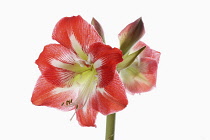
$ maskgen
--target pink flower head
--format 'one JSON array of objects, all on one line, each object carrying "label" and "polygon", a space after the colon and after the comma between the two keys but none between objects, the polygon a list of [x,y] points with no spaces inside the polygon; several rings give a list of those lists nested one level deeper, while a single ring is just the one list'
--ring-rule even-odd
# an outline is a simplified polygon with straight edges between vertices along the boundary
[{"label": "pink flower head", "polygon": [[77,119],[81,126],[95,126],[95,121],[97,113],[99,112],[105,115],[112,114],[125,108],[128,102],[125,93],[125,89],[116,70],[116,65],[122,61],[122,53],[119,49],[110,47],[110,46],[104,44],[102,39],[93,26],[89,24],[79,16],[74,17],[64,17],[55,26],[52,37],[60,44],[50,44],[45,46],[43,51],[40,55],[36,62],[41,72],[41,75],[36,84],[31,100],[34,105],[39,105],[53,107],[65,111],[75,110]]},{"label": "pink flower head", "polygon": [[160,52],[154,50],[144,43],[140,41],[137,43],[136,43],[134,47],[132,47],[129,53],[132,53],[137,51],[145,46],[147,47],[136,57],[136,58],[132,64],[128,67],[120,71],[120,75],[124,84],[124,85],[129,92],[133,94],[136,93],[140,93],[150,91],[156,84],[157,70],[159,61],[160,53]]}]

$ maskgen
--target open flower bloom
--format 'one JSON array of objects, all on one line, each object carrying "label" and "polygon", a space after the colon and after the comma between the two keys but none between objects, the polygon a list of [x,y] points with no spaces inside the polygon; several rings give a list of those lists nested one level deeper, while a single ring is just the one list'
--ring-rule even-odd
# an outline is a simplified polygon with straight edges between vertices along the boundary
[{"label": "open flower bloom", "polygon": [[61,19],[56,25],[53,32],[53,39],[54,39],[61,44],[50,44],[45,46],[43,51],[40,55],[36,62],[42,74],[38,80],[33,93],[31,100],[34,105],[39,105],[53,107],[66,111],[75,110],[77,119],[81,126],[95,126],[95,121],[97,113],[99,112],[106,115],[119,111],[125,108],[128,102],[125,92],[125,89],[116,70],[116,65],[122,61],[122,53],[119,49],[110,47],[110,46],[103,44],[102,39],[92,25],[89,24],[79,16],[74,17],[66,17]]},{"label": "open flower bloom", "polygon": [[156,84],[157,70],[159,61],[160,53],[152,49],[144,43],[140,41],[139,41],[132,47],[128,53],[131,54],[146,46],[146,48],[137,56],[132,64],[126,68],[120,71],[120,76],[127,90],[132,94],[146,92],[151,90]]}]

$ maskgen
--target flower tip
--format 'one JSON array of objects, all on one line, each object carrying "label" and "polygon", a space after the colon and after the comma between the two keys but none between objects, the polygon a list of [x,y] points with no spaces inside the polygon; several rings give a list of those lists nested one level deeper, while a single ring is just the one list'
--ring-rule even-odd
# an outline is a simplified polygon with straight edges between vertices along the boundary
[{"label": "flower tip", "polygon": [[38,106],[42,105],[42,100],[38,99],[36,99],[33,95],[31,98],[31,103],[34,105]]},{"label": "flower tip", "polygon": [[85,127],[93,127],[97,128],[98,127],[94,124],[88,125],[84,124],[86,125],[80,124],[80,126]]},{"label": "flower tip", "polygon": [[95,21],[96,23],[96,20],[93,16],[91,22],[92,25]]},{"label": "flower tip", "polygon": [[38,105],[36,106],[40,105],[40,102],[36,100],[35,101],[32,97],[31,99],[31,103],[34,105]]},{"label": "flower tip", "polygon": [[81,121],[77,119],[80,126],[85,127],[93,127],[97,128],[97,125],[95,123],[89,122],[81,122]]}]

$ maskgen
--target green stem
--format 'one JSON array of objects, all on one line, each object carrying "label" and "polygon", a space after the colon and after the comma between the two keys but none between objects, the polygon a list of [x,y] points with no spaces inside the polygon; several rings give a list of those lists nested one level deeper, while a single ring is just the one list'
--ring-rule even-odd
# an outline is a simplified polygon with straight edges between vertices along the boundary
[{"label": "green stem", "polygon": [[115,121],[116,113],[112,114],[111,114],[107,116],[106,123],[106,135],[105,140],[114,140],[115,125]]}]

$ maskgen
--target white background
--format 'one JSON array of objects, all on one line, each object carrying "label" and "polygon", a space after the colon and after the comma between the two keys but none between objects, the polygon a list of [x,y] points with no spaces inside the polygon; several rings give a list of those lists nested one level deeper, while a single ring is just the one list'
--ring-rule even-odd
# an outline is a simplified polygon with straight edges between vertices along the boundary
[{"label": "white background", "polygon": [[51,34],[54,27],[58,20],[65,16],[81,15],[89,23],[94,16],[102,25],[105,31],[107,45],[108,44],[114,47],[119,47],[117,35],[126,25],[140,17],[142,17],[145,24],[146,33],[142,40],[147,43],[150,47],[161,52],[161,55],[158,72],[157,88],[150,92],[134,96],[128,95],[129,100],[129,104],[127,108],[117,114],[116,131],[116,140],[210,140],[210,73],[209,61],[210,59],[210,45],[209,41],[210,33],[210,15],[209,4],[207,0],[177,0],[173,1],[165,0],[132,0],[122,1],[106,0],[102,1],[96,0],[61,0],[57,1],[47,0],[38,0],[32,1],[20,0],[6,1],[0,1],[0,80],[1,84],[0,101],[0,139],[5,140],[19,139],[24,140],[66,140],[76,139],[81,140],[85,139],[98,140],[103,140],[105,131],[105,116],[99,114],[97,118],[97,128],[80,127],[75,118],[71,121],[69,120],[73,112],[64,112],[51,108],[35,106],[31,104],[30,100],[35,83],[40,74],[38,69],[34,62],[38,57],[44,46],[44,45],[56,42],[51,39]]}]

